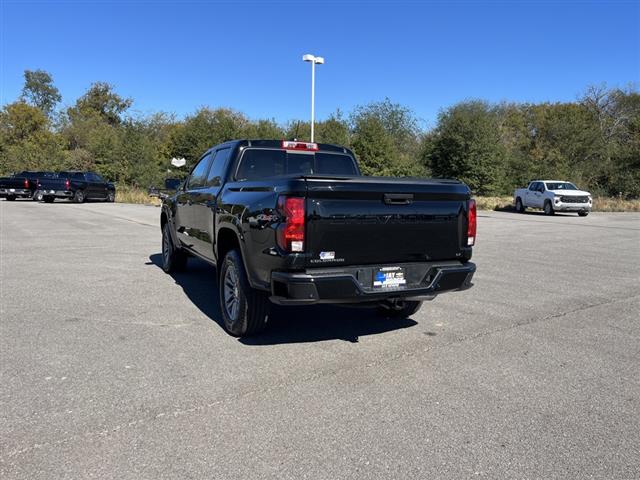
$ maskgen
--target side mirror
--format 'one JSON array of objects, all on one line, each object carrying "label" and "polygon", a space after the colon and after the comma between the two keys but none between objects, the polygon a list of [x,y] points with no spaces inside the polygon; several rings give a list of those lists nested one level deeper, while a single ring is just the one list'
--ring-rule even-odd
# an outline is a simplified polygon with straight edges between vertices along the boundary
[{"label": "side mirror", "polygon": [[170,178],[165,180],[164,185],[166,190],[176,190],[180,187],[181,181],[180,179]]}]

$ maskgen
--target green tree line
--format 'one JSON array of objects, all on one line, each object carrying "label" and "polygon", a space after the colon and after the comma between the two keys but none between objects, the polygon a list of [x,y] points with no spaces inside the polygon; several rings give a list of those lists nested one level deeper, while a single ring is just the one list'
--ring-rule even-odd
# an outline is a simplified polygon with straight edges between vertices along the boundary
[{"label": "green tree line", "polygon": [[[524,185],[532,178],[567,179],[596,194],[640,198],[640,93],[634,88],[621,89],[596,86],[587,88],[575,102],[557,103],[491,103],[480,100],[464,101],[442,110],[433,129],[424,129],[412,109],[386,99],[358,107],[348,114],[338,111],[316,125],[316,141],[348,146],[353,149],[365,175],[451,177],[465,181],[477,195],[510,194],[514,187]],[[208,147],[234,138],[294,138],[305,140],[310,137],[310,124],[304,121],[277,122],[273,119],[250,119],[245,114],[229,108],[201,108],[182,119],[167,113],[140,115],[132,114],[133,99],[122,97],[109,83],[95,82],[72,106],[60,108],[61,96],[50,74],[41,70],[26,71],[22,94],[16,101],[3,105],[0,111],[0,175],[23,170],[91,169],[119,183],[142,187],[161,183],[166,176],[183,175]],[[170,160],[175,157],[188,159],[188,168],[171,171]]]}]

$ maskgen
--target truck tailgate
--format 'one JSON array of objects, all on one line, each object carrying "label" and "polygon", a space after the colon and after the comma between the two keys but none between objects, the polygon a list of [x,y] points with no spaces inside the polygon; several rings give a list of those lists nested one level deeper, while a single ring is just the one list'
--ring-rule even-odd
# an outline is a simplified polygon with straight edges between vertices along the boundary
[{"label": "truck tailgate", "polygon": [[309,266],[332,265],[336,266],[381,263],[419,262],[439,260],[452,260],[462,257],[462,251],[466,243],[466,209],[470,193],[468,187],[456,181],[375,177],[332,178],[328,177],[307,177],[307,216],[306,235]]},{"label": "truck tailgate", "polygon": [[30,182],[24,177],[4,177],[0,179],[0,188],[4,188],[9,189],[9,188],[22,189],[28,188],[29,184],[24,181]]},{"label": "truck tailgate", "polygon": [[44,178],[40,180],[39,186],[43,190],[66,190],[66,178]]}]

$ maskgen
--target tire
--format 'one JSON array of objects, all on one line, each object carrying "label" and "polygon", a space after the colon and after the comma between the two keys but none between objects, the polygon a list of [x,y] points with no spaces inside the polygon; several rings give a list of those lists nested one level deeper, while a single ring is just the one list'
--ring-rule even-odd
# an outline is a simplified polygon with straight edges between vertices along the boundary
[{"label": "tire", "polygon": [[53,203],[55,199],[55,197],[49,196],[44,196],[43,199],[44,202],[47,203]]},{"label": "tire", "polygon": [[519,196],[516,200],[515,207],[516,212],[520,213],[524,213],[526,209],[522,203],[522,201],[520,197]]},{"label": "tire", "polygon": [[587,211],[579,211],[578,214],[580,217],[584,217],[588,216],[589,212]]},{"label": "tire", "polygon": [[115,192],[110,192],[112,191],[108,192],[106,199],[106,201],[110,203],[114,203],[115,201]]},{"label": "tire", "polygon": [[221,265],[219,279],[219,291],[220,305],[225,328],[229,334],[238,337],[249,336],[264,330],[267,324],[270,304],[267,293],[252,288],[249,284],[240,253],[234,249],[227,253]]},{"label": "tire", "polygon": [[7,201],[15,201],[16,199],[17,198],[13,195],[8,195],[6,198]]},{"label": "tire", "polygon": [[43,200],[43,195],[41,191],[35,191],[33,197],[32,195],[32,200],[38,202]]},{"label": "tire", "polygon": [[173,242],[170,231],[170,227],[168,223],[165,223],[162,229],[162,256],[163,262],[162,267],[165,273],[170,273],[184,270],[186,266],[188,257],[186,253],[181,249],[176,247]]},{"label": "tire", "polygon": [[75,194],[74,192],[73,201],[75,203],[83,203],[85,200],[85,196],[83,191],[81,190],[76,190]]},{"label": "tire", "polygon": [[555,214],[555,212],[552,205],[550,201],[546,200],[544,204],[544,211],[545,215],[550,216]]},{"label": "tire", "polygon": [[387,318],[406,318],[415,314],[421,307],[423,303],[422,301],[403,301],[401,300],[393,303],[388,302],[384,303],[377,307],[376,311],[378,315]]}]

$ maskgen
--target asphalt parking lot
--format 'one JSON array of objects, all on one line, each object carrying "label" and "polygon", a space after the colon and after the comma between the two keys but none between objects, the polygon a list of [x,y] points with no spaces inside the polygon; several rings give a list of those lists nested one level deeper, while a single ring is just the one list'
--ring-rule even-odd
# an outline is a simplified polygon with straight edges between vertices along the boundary
[{"label": "asphalt parking lot", "polygon": [[480,212],[474,289],[437,298],[412,318],[400,321],[381,320],[362,310],[327,306],[276,310],[269,333],[242,341],[228,335],[220,328],[214,269],[193,259],[188,272],[168,277],[160,268],[159,208],[117,204],[0,202],[0,207],[1,288],[0,359],[0,476],[4,479],[110,478],[333,479],[479,478],[640,479],[640,214],[555,215]]}]

